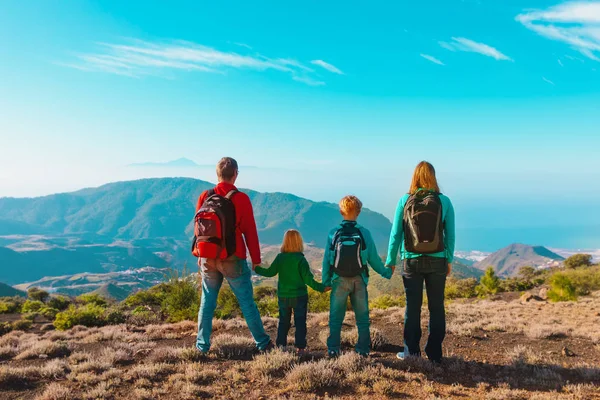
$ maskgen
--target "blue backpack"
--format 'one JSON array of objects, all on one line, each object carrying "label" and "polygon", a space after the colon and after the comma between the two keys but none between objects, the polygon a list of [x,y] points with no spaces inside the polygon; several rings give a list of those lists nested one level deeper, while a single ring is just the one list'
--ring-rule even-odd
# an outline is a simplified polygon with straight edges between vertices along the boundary
[{"label": "blue backpack", "polygon": [[361,274],[363,271],[368,273],[367,263],[363,260],[362,254],[366,249],[366,243],[362,234],[356,222],[344,222],[334,235],[330,246],[330,250],[333,257],[332,263],[333,267],[333,272],[339,276],[344,277],[355,277]]}]

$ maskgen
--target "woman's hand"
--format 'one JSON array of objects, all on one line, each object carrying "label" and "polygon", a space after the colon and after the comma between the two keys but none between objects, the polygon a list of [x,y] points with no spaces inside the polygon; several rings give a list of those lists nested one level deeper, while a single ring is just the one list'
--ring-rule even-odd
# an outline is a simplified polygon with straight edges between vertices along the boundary
[{"label": "woman's hand", "polygon": [[323,292],[328,292],[332,290],[332,287],[331,286],[327,286],[325,287]]},{"label": "woman's hand", "polygon": [[452,270],[452,264],[450,263],[448,263],[447,274],[445,275],[449,276],[451,274]]}]

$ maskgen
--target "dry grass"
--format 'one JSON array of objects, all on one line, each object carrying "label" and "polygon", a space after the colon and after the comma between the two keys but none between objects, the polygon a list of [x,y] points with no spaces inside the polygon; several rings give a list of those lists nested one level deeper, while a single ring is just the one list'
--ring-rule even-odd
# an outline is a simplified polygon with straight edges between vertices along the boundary
[{"label": "dry grass", "polygon": [[264,354],[257,355],[249,366],[250,372],[252,376],[264,378],[267,377],[282,377],[290,370],[297,361],[297,357],[292,353],[278,349],[272,351]]},{"label": "dry grass", "polygon": [[231,358],[248,357],[254,354],[256,347],[253,340],[245,336],[237,336],[229,334],[221,334],[213,339],[212,346],[213,351],[220,357]]},{"label": "dry grass", "polygon": [[0,361],[7,360],[12,358],[16,355],[18,354],[18,349],[16,346],[8,345],[3,345],[5,346],[0,346]]},{"label": "dry grass", "polygon": [[[370,329],[371,346],[372,350],[382,350],[389,344],[389,340],[387,338],[379,329],[375,328]],[[341,346],[353,347],[356,345],[358,338],[358,332],[356,328],[350,330],[346,330],[341,332]],[[328,330],[322,330],[319,335],[319,339],[322,344],[326,345],[329,332]]]},{"label": "dry grass", "polygon": [[171,374],[175,371],[175,367],[173,365],[162,363],[157,363],[153,364],[138,364],[134,366],[128,371],[127,375],[127,379],[132,380],[147,379],[153,381],[163,379],[167,376]]},{"label": "dry grass", "polygon": [[50,383],[45,389],[43,393],[35,398],[37,400],[70,400],[72,397],[72,390],[65,386],[59,383]]},{"label": "dry grass", "polygon": [[533,364],[531,365],[543,363],[543,358],[538,354],[534,352],[528,347],[521,345],[519,345],[507,352],[509,362],[515,366],[519,366]]},{"label": "dry grass", "polygon": [[41,379],[59,379],[64,377],[69,370],[68,364],[63,360],[51,360],[45,364],[38,366],[15,367],[3,366],[5,365],[0,366],[0,387],[15,388],[21,388],[26,387]]},{"label": "dry grass", "polygon": [[70,355],[71,351],[68,344],[65,342],[54,342],[47,340],[41,340],[43,341],[24,342],[19,348],[19,353],[14,359],[20,360],[38,358],[52,358],[65,357]]}]

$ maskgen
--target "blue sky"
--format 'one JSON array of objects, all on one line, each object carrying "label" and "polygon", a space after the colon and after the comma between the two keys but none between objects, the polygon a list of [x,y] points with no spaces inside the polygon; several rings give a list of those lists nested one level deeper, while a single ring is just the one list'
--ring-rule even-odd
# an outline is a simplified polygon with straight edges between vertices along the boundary
[{"label": "blue sky", "polygon": [[[40,195],[142,176],[122,166],[135,162],[165,161],[185,156],[201,164],[213,164],[222,155],[232,155],[249,168],[240,184],[262,190],[292,192],[312,199],[334,201],[349,191],[360,195],[369,207],[390,216],[398,197],[406,190],[414,164],[425,158],[437,167],[443,190],[455,199],[462,229],[576,226],[600,227],[600,212],[595,211],[600,198],[600,2],[499,1],[339,2],[301,2],[93,1],[3,1],[0,5],[0,157],[0,196]],[[582,247],[600,243],[599,234],[581,243]],[[198,172],[198,178],[211,179],[211,170]],[[143,174],[168,175],[174,172],[165,170]],[[578,212],[588,206],[585,219]]]}]

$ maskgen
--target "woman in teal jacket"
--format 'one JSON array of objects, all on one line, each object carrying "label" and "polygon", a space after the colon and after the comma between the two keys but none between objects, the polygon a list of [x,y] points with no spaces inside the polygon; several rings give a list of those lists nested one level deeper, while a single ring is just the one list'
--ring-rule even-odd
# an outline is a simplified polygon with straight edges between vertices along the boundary
[{"label": "woman in teal jacket", "polygon": [[[404,352],[398,353],[398,358],[402,359],[406,356],[420,356],[421,321],[421,312],[424,285],[427,292],[428,306],[430,312],[429,335],[425,350],[428,358],[434,362],[442,362],[442,346],[446,328],[444,302],[444,296],[446,276],[451,273],[455,242],[455,226],[454,209],[449,198],[440,193],[434,167],[429,163],[424,161],[418,164],[414,172],[409,192],[400,199],[396,211],[389,243],[388,255],[386,265],[390,267],[395,265],[399,250],[402,263],[402,273],[407,302],[405,314],[404,337]],[[441,214],[438,218],[420,219],[418,212],[420,207],[427,210],[430,216],[436,216],[430,210],[434,210],[441,205]],[[420,236],[429,231],[433,240],[425,240]],[[419,203],[415,208],[415,201]]]}]

